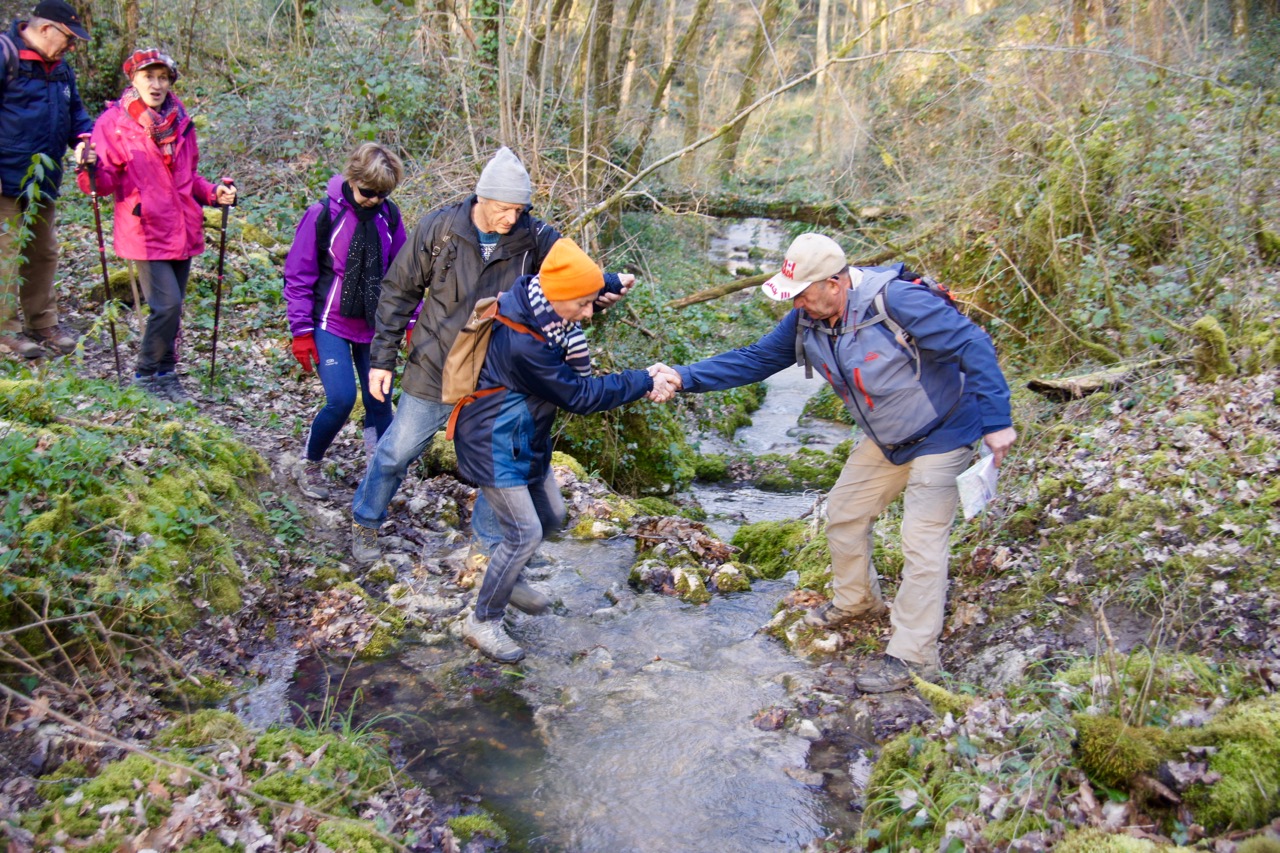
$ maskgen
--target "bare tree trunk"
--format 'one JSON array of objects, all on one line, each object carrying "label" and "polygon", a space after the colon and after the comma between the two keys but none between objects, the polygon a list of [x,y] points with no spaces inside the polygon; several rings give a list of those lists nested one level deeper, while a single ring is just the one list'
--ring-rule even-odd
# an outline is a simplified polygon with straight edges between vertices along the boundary
[{"label": "bare tree trunk", "polygon": [[673,51],[670,63],[664,67],[655,89],[646,120],[642,123],[640,137],[627,162],[627,171],[634,175],[640,168],[648,142],[652,135],[654,123],[668,88],[678,66],[682,63],[690,48],[700,36],[700,32],[705,22],[709,19],[714,0],[698,0],[691,20],[686,31]]},{"label": "bare tree trunk", "polygon": [[609,142],[614,134],[613,119],[618,106],[613,99],[618,90],[609,76],[609,38],[613,31],[613,0],[595,0],[594,25],[591,29],[590,48],[590,73],[586,100],[591,106],[591,123],[590,136],[585,154],[588,159],[588,187],[599,187],[605,175],[609,157]]},{"label": "bare tree trunk", "polygon": [[643,3],[644,18],[633,41],[633,47],[623,72],[619,97],[619,115],[627,114],[635,88],[635,80],[638,68],[646,61],[652,46],[651,33],[656,31],[655,21],[658,3]]},{"label": "bare tree trunk", "polygon": [[[742,79],[739,97],[733,112],[736,116],[755,100],[757,70],[766,53],[770,30],[776,21],[780,7],[780,0],[763,0],[760,16],[751,49],[744,62],[740,75]],[[746,125],[747,117],[743,118],[734,124],[722,139],[718,159],[718,170],[722,179],[729,177],[734,171],[740,141]]]},{"label": "bare tree trunk", "polygon": [[544,20],[537,25],[530,37],[528,58],[525,69],[525,80],[541,80],[543,75],[543,59],[547,40],[553,30],[570,12],[573,0],[552,0]]},{"label": "bare tree trunk", "polygon": [[1088,0],[1070,0],[1070,11],[1071,35],[1070,44],[1074,46],[1080,46],[1084,44],[1087,38],[1088,8]]},{"label": "bare tree trunk", "polygon": [[123,5],[124,35],[123,42],[120,47],[119,63],[123,64],[128,52],[132,51],[138,44],[139,12],[138,0],[124,0]]},{"label": "bare tree trunk", "polygon": [[818,67],[823,69],[815,78],[813,110],[814,120],[814,155],[819,155],[824,151],[827,91],[830,74],[825,68],[829,53],[831,6],[831,0],[819,0],[815,44],[815,60]]},{"label": "bare tree trunk", "polygon": [[1249,24],[1248,12],[1249,0],[1232,0],[1231,6],[1232,14],[1232,36],[1238,40],[1243,40],[1248,36]]},{"label": "bare tree trunk", "polygon": [[[685,126],[682,144],[687,147],[695,143],[701,134],[701,80],[696,63],[686,63],[684,69],[684,102]],[[691,183],[696,173],[697,159],[696,153],[681,160],[679,172],[681,179],[686,183]]]}]

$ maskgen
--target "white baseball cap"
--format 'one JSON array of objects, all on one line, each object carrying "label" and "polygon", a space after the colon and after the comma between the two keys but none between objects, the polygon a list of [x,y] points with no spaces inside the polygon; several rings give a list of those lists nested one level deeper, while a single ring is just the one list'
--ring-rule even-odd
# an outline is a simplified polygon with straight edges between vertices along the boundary
[{"label": "white baseball cap", "polygon": [[813,282],[827,279],[838,274],[848,266],[847,257],[839,245],[829,237],[816,233],[807,233],[799,236],[792,242],[784,257],[781,272],[771,278],[762,285],[763,292],[770,298],[777,301],[790,301],[800,294]]}]

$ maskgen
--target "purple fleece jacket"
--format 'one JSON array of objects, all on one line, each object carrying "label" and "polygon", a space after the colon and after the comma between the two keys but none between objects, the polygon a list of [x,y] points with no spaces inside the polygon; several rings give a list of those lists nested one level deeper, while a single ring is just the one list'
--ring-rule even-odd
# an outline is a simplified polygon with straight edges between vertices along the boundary
[{"label": "purple fleece jacket", "polygon": [[[373,340],[375,327],[363,319],[340,316],[339,308],[343,277],[349,246],[358,220],[342,193],[343,177],[335,174],[327,184],[327,196],[332,222],[330,246],[323,250],[330,252],[334,276],[318,307],[315,288],[319,274],[319,248],[316,244],[316,222],[322,211],[321,202],[308,208],[297,228],[294,242],[286,258],[284,270],[284,288],[290,332],[293,337],[314,332],[317,327],[351,342],[365,344]],[[384,273],[407,239],[402,221],[397,223],[394,233],[390,229],[385,204],[376,218],[382,243]]]}]

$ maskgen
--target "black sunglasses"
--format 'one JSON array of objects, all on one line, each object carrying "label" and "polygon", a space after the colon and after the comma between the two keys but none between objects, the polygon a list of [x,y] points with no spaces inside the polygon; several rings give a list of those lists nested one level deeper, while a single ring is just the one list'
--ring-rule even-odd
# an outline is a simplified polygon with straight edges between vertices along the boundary
[{"label": "black sunglasses", "polygon": [[368,189],[361,187],[356,188],[360,194],[366,198],[371,199],[385,199],[390,195],[390,191],[381,191],[372,189]]}]

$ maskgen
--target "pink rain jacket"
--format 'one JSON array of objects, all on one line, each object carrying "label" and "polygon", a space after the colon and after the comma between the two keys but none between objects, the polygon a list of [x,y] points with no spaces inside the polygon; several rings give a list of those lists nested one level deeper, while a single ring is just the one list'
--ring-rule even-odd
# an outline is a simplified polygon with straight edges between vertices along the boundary
[{"label": "pink rain jacket", "polygon": [[[160,150],[149,134],[118,102],[111,103],[95,124],[91,140],[97,149],[96,186],[99,196],[115,196],[113,249],[118,257],[135,260],[184,260],[204,252],[202,205],[215,205],[215,185],[196,173],[200,156],[195,131],[189,115],[179,125],[171,167],[166,167]],[[88,170],[82,170],[77,177],[80,188],[87,194],[90,190]]]}]

